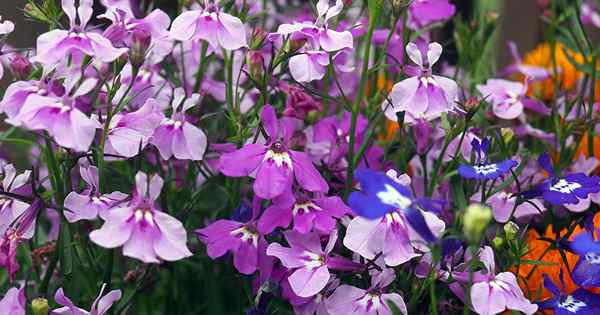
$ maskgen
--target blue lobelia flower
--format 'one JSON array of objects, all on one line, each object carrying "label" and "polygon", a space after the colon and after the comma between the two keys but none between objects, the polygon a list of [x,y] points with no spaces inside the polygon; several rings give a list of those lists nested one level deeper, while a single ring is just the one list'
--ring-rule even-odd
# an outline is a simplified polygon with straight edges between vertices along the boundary
[{"label": "blue lobelia flower", "polygon": [[361,191],[351,193],[348,200],[349,205],[357,215],[370,219],[375,219],[380,218],[389,213],[396,211],[401,211],[413,229],[426,241],[433,242],[436,238],[430,230],[424,217],[420,210],[438,211],[435,207],[438,202],[434,200],[414,198],[409,188],[395,181],[384,173],[365,169],[355,171],[355,177],[360,184]]},{"label": "blue lobelia flower", "polygon": [[589,227],[588,230],[577,235],[570,244],[570,249],[578,255],[579,255],[579,259],[570,275],[575,283],[583,287],[600,287],[600,241],[594,240],[593,233],[593,227],[590,231]]},{"label": "blue lobelia flower", "polygon": [[538,162],[543,169],[548,173],[550,177],[530,190],[523,192],[522,196],[527,199],[531,199],[541,197],[545,200],[555,205],[570,204],[576,204],[581,199],[587,198],[590,193],[595,193],[600,191],[600,178],[597,176],[588,176],[583,173],[574,173],[559,177],[555,174],[549,155],[545,153],[538,158]]},{"label": "blue lobelia flower", "polygon": [[[570,294],[566,294],[561,290],[544,274],[544,286],[554,295],[550,299],[537,303],[540,309],[553,309],[555,315],[591,315],[600,314],[600,295],[595,294],[581,288],[576,290]],[[562,270],[561,272],[561,283],[562,281]]]},{"label": "blue lobelia flower", "polygon": [[459,165],[458,171],[461,177],[469,179],[486,180],[492,180],[497,178],[508,172],[513,167],[517,165],[516,161],[509,159],[496,163],[490,163],[488,160],[489,140],[485,137],[481,142],[475,137],[471,143],[472,147],[477,156],[476,164],[474,165],[463,164]]}]

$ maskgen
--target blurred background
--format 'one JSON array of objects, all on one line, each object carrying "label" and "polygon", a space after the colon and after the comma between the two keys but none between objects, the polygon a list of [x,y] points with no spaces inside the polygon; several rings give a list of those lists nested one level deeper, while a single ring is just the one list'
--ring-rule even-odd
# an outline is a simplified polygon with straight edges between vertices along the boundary
[{"label": "blurred background", "polygon": [[[468,17],[478,10],[487,10],[491,9],[498,12],[499,26],[495,34],[497,47],[495,55],[496,64],[499,68],[511,63],[511,57],[506,47],[506,41],[511,40],[517,43],[520,53],[532,50],[541,41],[543,33],[543,23],[539,17],[543,14],[542,6],[551,0],[452,0],[451,2],[456,5],[458,14]],[[37,35],[45,31],[39,24],[28,21],[24,18],[23,9],[28,0],[0,0],[0,15],[5,19],[12,20],[15,24],[16,30],[10,38],[9,43],[17,47],[29,47],[34,45]],[[160,8],[169,13],[176,11],[177,0],[153,0],[154,6]],[[600,30],[589,26],[588,31],[592,38],[594,43],[600,43]],[[452,22],[450,21],[445,29],[441,31],[440,38],[449,38],[452,31]],[[94,0],[94,6],[98,14],[105,12],[98,0]]]}]

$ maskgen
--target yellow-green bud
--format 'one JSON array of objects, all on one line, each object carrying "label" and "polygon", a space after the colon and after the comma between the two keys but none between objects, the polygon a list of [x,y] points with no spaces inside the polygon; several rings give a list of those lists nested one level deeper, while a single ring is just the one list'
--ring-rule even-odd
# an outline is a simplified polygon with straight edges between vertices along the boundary
[{"label": "yellow-green bud", "polygon": [[48,302],[45,298],[34,298],[31,303],[32,311],[34,315],[48,315],[49,311],[49,307]]},{"label": "yellow-green bud", "polygon": [[490,208],[485,206],[481,204],[470,204],[465,210],[463,220],[463,230],[467,238],[472,241],[478,241],[485,230],[488,224],[492,218],[492,212]]},{"label": "yellow-green bud", "polygon": [[504,141],[506,143],[510,142],[514,136],[514,131],[510,128],[501,128],[501,134]]},{"label": "yellow-green bud", "polygon": [[519,226],[515,223],[511,221],[510,221],[506,223],[503,228],[505,233],[506,238],[509,240],[514,240],[516,236],[519,231]]},{"label": "yellow-green bud", "polygon": [[501,237],[496,236],[492,241],[492,246],[496,249],[501,249],[504,244],[504,239]]}]

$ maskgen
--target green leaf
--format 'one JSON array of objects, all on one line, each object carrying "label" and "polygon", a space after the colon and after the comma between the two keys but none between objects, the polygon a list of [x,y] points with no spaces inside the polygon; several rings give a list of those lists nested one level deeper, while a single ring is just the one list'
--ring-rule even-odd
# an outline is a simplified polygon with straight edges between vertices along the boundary
[{"label": "green leaf", "polygon": [[522,265],[523,264],[533,265],[550,266],[555,266],[559,263],[541,261],[537,260],[532,260],[524,259],[520,261]]}]

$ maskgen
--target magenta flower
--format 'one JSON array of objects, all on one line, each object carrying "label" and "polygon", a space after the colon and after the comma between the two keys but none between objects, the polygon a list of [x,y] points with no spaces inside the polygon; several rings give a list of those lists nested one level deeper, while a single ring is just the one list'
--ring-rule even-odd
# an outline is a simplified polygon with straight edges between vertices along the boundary
[{"label": "magenta flower", "polygon": [[44,130],[48,132],[60,146],[83,152],[88,150],[95,136],[96,129],[102,126],[96,121],[91,119],[76,107],[76,98],[87,94],[93,90],[96,84],[96,79],[86,79],[72,94],[65,93],[63,97],[51,96],[41,96],[37,94],[32,94],[28,96],[19,114],[15,118],[16,121],[21,123],[31,130]]},{"label": "magenta flower", "polygon": [[267,208],[258,221],[258,230],[265,234],[271,233],[276,227],[287,228],[293,220],[294,224],[294,230],[300,233],[305,234],[313,230],[321,234],[329,234],[336,228],[336,220],[351,212],[350,208],[344,204],[342,200],[338,196],[324,197],[311,197],[307,194],[299,193],[295,193],[288,191],[273,199],[272,205]]},{"label": "magenta flower", "polygon": [[163,185],[163,179],[156,175],[150,178],[144,173],[138,172],[135,178],[136,182],[136,189],[131,200],[127,205],[111,209],[105,216],[105,222],[101,228],[91,232],[90,237],[92,241],[101,246],[108,248],[123,246],[123,255],[138,259],[146,263],[158,263],[162,260],[169,261],[176,261],[192,255],[186,244],[187,239],[186,232],[181,222],[157,208],[155,201],[158,197]]},{"label": "magenta flower", "polygon": [[372,283],[370,288],[366,290],[349,285],[342,285],[338,287],[330,297],[326,300],[327,310],[331,315],[345,314],[360,315],[391,315],[393,311],[389,308],[388,303],[392,303],[404,314],[408,314],[406,306],[401,295],[397,293],[387,293],[386,289],[395,279],[395,272],[391,269],[385,269],[380,274],[372,277],[371,281]]},{"label": "magenta flower", "polygon": [[256,171],[253,187],[255,194],[264,199],[272,199],[292,187],[294,177],[302,188],[311,192],[328,192],[328,185],[314,166],[306,153],[287,149],[293,132],[293,127],[288,119],[284,118],[278,121],[273,106],[267,105],[262,109],[261,120],[269,138],[266,145],[260,144],[248,144],[234,152],[223,154],[220,160],[221,171],[225,176],[240,177],[247,176]]},{"label": "magenta flower", "polygon": [[56,303],[64,307],[52,310],[50,314],[57,315],[105,315],[114,303],[120,299],[122,295],[120,290],[113,290],[102,296],[106,286],[104,283],[98,296],[91,306],[90,312],[76,306],[64,293],[63,289],[59,288],[55,294],[55,299]]},{"label": "magenta flower", "polygon": [[397,112],[405,111],[404,121],[408,123],[413,123],[418,119],[432,120],[439,117],[442,113],[451,111],[454,107],[454,103],[457,97],[458,87],[455,81],[450,79],[432,74],[432,67],[438,60],[442,52],[442,46],[436,42],[432,42],[427,45],[423,42],[418,41],[417,44],[411,42],[406,47],[406,51],[411,60],[419,66],[420,70],[419,74],[395,84],[390,94],[391,101],[386,101],[381,105],[387,118],[393,121],[397,121]]},{"label": "magenta flower", "polygon": [[[486,246],[480,250],[478,255],[479,259],[485,266],[485,273],[480,271],[475,272],[472,285],[470,291],[471,302],[473,310],[480,315],[492,315],[501,313],[507,309],[511,310],[520,311],[526,314],[531,315],[537,311],[538,306],[532,303],[526,299],[517,282],[515,275],[510,272],[495,273],[494,253],[491,247]],[[468,281],[468,272],[454,272],[453,277],[458,280],[465,283]]]},{"label": "magenta flower", "polygon": [[283,232],[290,247],[284,247],[278,243],[271,243],[267,249],[267,255],[277,257],[281,262],[284,267],[294,271],[288,278],[288,280],[293,292],[300,297],[309,297],[315,295],[325,288],[330,278],[330,274],[329,269],[345,270],[347,271],[360,269],[360,265],[340,256],[331,256],[330,254],[337,240],[337,229],[330,234],[329,240],[324,250],[322,249],[319,235],[315,233],[301,234],[295,231],[287,231]]},{"label": "magenta flower", "polygon": [[[70,22],[70,31],[57,29],[40,35],[37,40],[37,54],[32,60],[44,64],[55,64],[66,59],[65,58],[75,53],[88,55],[106,63],[111,62],[127,51],[127,49],[113,47],[110,41],[98,33],[85,31],[88,22],[91,18],[93,13],[92,4],[93,0],[80,0],[77,9],[74,0],[62,0],[62,7]],[[79,23],[76,22],[77,18],[79,18]]]},{"label": "magenta flower", "polygon": [[319,293],[313,296],[305,298],[297,296],[292,290],[288,281],[282,281],[280,284],[282,292],[282,296],[289,301],[289,302],[293,307],[295,314],[300,315],[331,315],[327,309],[327,298],[340,284],[340,280],[332,276],[323,290]]},{"label": "magenta flower", "polygon": [[63,211],[67,221],[72,223],[81,220],[93,220],[99,216],[105,218],[109,210],[127,198],[127,195],[118,191],[107,194],[103,194],[99,191],[98,176],[98,169],[92,165],[88,167],[80,167],[80,174],[83,180],[87,183],[87,187],[81,194],[74,191],[70,192],[65,199],[64,206],[67,210]]},{"label": "magenta flower", "polygon": [[303,120],[307,114],[313,111],[318,111],[322,110],[322,103],[315,99],[303,89],[300,87],[282,81],[278,83],[277,89],[286,95],[286,106],[283,113],[284,116],[292,117]]},{"label": "magenta flower", "polygon": [[146,146],[149,142],[155,130],[164,118],[156,99],[148,99],[141,108],[136,111],[127,113],[120,113],[114,116],[110,123],[105,150],[106,153],[113,153],[128,158],[133,157],[140,153]]},{"label": "magenta flower", "polygon": [[596,28],[600,28],[600,10],[597,3],[598,2],[594,3],[594,1],[588,0],[582,2],[580,8],[581,19],[584,24],[592,25],[596,27]]},{"label": "magenta flower", "polygon": [[214,51],[221,47],[227,50],[235,50],[243,47],[247,47],[247,43],[245,26],[239,18],[223,12],[215,6],[209,5],[206,0],[204,9],[198,10],[193,10],[184,12],[173,21],[170,31],[172,38],[181,41],[193,41],[206,40]]},{"label": "magenta flower", "polygon": [[514,119],[520,116],[525,108],[531,109],[548,115],[550,110],[541,103],[525,96],[527,90],[527,86],[519,82],[515,82],[501,79],[489,79],[485,85],[477,85],[478,90],[492,105],[493,113],[498,117],[504,119]]},{"label": "magenta flower", "polygon": [[25,285],[20,288],[13,287],[9,289],[0,301],[0,314],[21,315],[26,315],[26,308]]},{"label": "magenta flower", "polygon": [[431,23],[444,21],[449,19],[456,13],[456,7],[447,0],[416,0],[411,2],[409,7],[410,17],[410,25],[416,29],[421,28]]},{"label": "magenta flower", "polygon": [[157,147],[162,158],[167,160],[173,155],[176,159],[185,160],[202,160],[207,147],[207,138],[203,131],[188,121],[185,115],[186,111],[199,103],[200,95],[194,94],[189,98],[186,99],[186,95],[182,88],[177,88],[174,93],[174,98],[172,102],[172,108],[173,112],[169,118],[164,118],[160,124],[155,130],[150,143]]},{"label": "magenta flower", "polygon": [[[30,177],[31,171],[26,171],[17,175],[16,170],[12,164],[8,164],[3,166],[0,170],[0,174],[2,178],[2,182],[0,184],[0,191],[11,193],[22,194],[29,192],[30,188],[27,183]],[[29,206],[27,203],[20,200],[0,195],[0,235],[3,235],[14,221],[15,220],[22,215]]]}]

